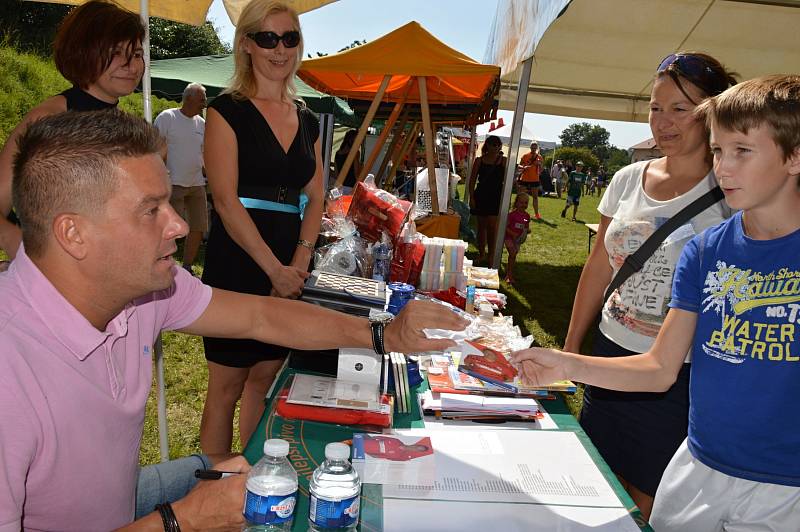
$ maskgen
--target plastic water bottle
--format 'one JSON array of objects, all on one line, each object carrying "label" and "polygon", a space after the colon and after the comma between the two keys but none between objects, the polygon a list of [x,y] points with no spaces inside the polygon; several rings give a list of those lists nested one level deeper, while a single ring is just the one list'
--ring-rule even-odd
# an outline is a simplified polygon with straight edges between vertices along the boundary
[{"label": "plastic water bottle", "polygon": [[351,531],[356,530],[359,517],[361,483],[357,473],[352,467],[348,459],[350,455],[350,447],[343,443],[334,442],[327,445],[325,449],[325,461],[314,471],[309,486],[310,499],[309,510],[309,529],[314,532]]},{"label": "plastic water bottle", "polygon": [[384,243],[376,243],[373,248],[373,255],[374,259],[372,279],[380,281],[388,281],[390,270],[390,258],[388,245]]},{"label": "plastic water bottle", "polygon": [[243,530],[247,532],[291,531],[297,498],[298,484],[296,472],[288,460],[289,446],[288,442],[282,439],[269,439],[264,444],[264,455],[249,472],[246,484],[246,498],[243,512],[246,524]]}]

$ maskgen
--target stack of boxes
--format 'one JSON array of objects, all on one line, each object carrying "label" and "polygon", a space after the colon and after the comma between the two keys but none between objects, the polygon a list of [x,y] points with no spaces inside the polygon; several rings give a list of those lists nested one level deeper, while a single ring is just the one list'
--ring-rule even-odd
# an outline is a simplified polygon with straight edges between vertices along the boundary
[{"label": "stack of boxes", "polygon": [[467,243],[461,240],[449,239],[437,237],[433,238],[424,238],[425,253],[422,271],[420,277],[419,289],[423,291],[433,291],[446,290],[454,286],[457,290],[464,291],[466,287],[466,277],[464,273],[464,255],[467,248]]}]

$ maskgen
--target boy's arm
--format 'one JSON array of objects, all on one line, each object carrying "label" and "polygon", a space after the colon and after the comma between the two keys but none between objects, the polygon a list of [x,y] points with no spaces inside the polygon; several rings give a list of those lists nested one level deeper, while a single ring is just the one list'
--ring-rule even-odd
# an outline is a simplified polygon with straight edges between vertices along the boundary
[{"label": "boy's arm", "polygon": [[634,392],[662,392],[667,390],[675,381],[693,339],[697,320],[697,313],[672,308],[669,312],[654,344],[648,352],[638,355],[611,358],[587,356],[550,349],[533,348],[516,352],[512,356],[512,360],[522,371],[523,382],[532,385],[544,385],[567,379],[614,390]]}]

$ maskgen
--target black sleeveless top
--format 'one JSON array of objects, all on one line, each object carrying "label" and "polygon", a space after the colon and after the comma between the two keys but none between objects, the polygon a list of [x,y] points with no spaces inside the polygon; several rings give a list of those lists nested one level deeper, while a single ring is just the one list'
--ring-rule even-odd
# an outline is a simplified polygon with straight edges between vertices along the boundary
[{"label": "black sleeveless top", "polygon": [[62,92],[59,94],[66,98],[67,106],[67,111],[98,111],[116,108],[118,104],[111,104],[96,98],[80,88],[74,86]]},{"label": "black sleeveless top", "polygon": [[[288,150],[284,151],[265,118],[250,100],[235,100],[227,93],[212,100],[210,107],[216,110],[232,129],[236,137],[238,161],[238,197],[272,200],[276,185],[299,191],[310,182],[316,170],[316,159],[314,145],[319,136],[319,121],[312,111],[298,105],[298,130]],[[272,285],[268,276],[242,248],[229,236],[219,216],[212,216],[211,228],[206,249],[203,281],[211,286],[233,291],[259,295],[269,295]],[[264,241],[282,264],[289,264],[295,251],[300,234],[301,220],[299,214],[250,208],[247,211]],[[209,360],[230,367],[249,367],[259,361],[284,357],[289,349],[255,341],[204,337],[205,356]]]}]

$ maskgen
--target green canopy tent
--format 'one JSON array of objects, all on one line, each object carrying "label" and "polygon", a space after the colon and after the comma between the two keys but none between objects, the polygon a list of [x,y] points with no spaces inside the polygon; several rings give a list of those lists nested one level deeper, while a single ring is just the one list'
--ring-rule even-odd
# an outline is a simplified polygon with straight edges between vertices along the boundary
[{"label": "green canopy tent", "polygon": [[[157,60],[151,62],[150,67],[153,94],[175,101],[180,101],[184,89],[188,83],[195,82],[205,85],[209,99],[218,95],[228,84],[235,68],[232,54],[184,58]],[[295,82],[298,96],[302,98],[311,110],[319,114],[332,114],[336,123],[357,127],[359,123],[353,111],[346,102],[340,99],[320,92],[308,86],[297,76]]]}]

